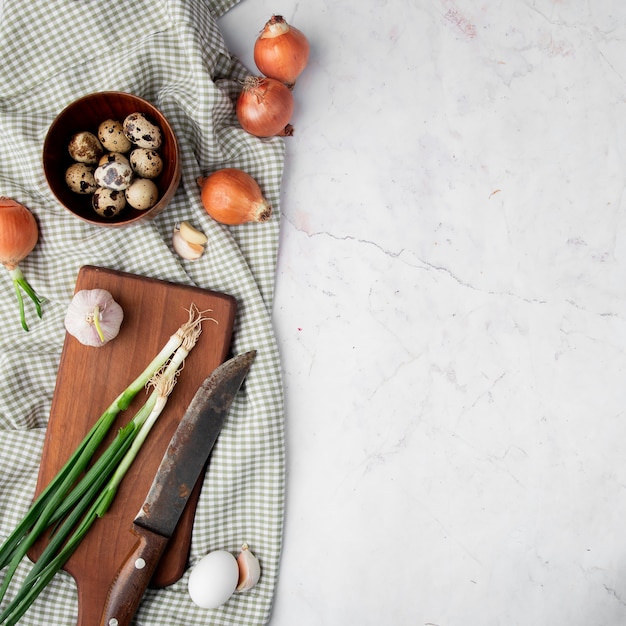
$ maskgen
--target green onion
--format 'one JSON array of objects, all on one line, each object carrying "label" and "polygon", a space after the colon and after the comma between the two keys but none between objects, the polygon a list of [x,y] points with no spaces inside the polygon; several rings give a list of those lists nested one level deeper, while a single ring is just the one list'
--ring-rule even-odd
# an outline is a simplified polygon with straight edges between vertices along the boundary
[{"label": "green onion", "polygon": [[25,318],[25,310],[23,298],[21,292],[22,288],[24,291],[35,304],[37,314],[40,319],[42,318],[42,312],[41,305],[43,301],[36,293],[25,278],[19,266],[9,272],[13,283],[19,307],[20,317],[22,327],[25,331],[29,331]]},{"label": "green onion", "polygon": [[[0,548],[0,568],[9,566],[0,590],[1,601],[19,564],[44,530],[56,523],[58,527],[51,540],[29,573],[19,592],[0,615],[0,623],[15,624],[41,591],[72,554],[97,517],[101,517],[108,510],[120,483],[164,407],[186,357],[200,336],[202,321],[209,319],[192,304],[188,319],[170,339],[139,377],[109,406],[76,449],[69,460],[38,497],[22,520]],[[79,481],[81,477],[120,411],[125,410],[141,389],[151,384],[154,389],[144,404],[129,423],[118,432],[114,440]],[[67,543],[63,544],[74,528],[74,533]],[[105,489],[100,491],[107,480]]]}]

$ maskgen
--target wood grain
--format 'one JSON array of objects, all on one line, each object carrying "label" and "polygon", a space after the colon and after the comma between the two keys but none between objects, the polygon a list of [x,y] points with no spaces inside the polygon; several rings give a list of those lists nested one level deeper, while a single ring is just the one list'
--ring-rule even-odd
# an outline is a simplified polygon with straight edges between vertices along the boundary
[{"label": "wood grain", "polygon": [[[108,588],[121,563],[132,547],[135,538],[131,531],[132,522],[145,498],[167,445],[195,392],[203,380],[228,357],[237,303],[231,296],[197,288],[85,265],[79,272],[75,289],[106,288],[123,308],[125,315],[120,334],[112,341],[100,348],[85,347],[69,334],[65,337],[42,457],[36,495],[44,488],[62,466],[93,424],[121,391],[140,374],[169,338],[188,317],[187,311],[193,302],[201,310],[211,310],[210,314],[218,323],[204,322],[200,340],[189,356],[165,409],[124,480],[109,512],[96,523],[64,568],[76,580],[79,596],[79,624],[97,624],[105,601]],[[196,505],[202,481],[202,476],[152,579],[152,586],[161,587],[171,584],[180,578],[186,566]],[[118,417],[105,444],[111,440],[119,427],[130,419],[146,398],[141,395]],[[47,543],[44,537],[31,550],[29,557],[35,561]]]}]

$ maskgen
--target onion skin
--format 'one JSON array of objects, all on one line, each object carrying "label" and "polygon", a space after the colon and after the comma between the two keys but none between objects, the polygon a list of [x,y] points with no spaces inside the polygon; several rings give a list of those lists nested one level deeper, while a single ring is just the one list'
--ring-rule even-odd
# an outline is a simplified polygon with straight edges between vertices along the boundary
[{"label": "onion skin", "polygon": [[310,46],[308,40],[302,32],[287,23],[281,15],[274,15],[266,24],[255,43],[253,54],[255,63],[260,71],[266,76],[283,82],[291,89],[295,84],[296,80],[305,68],[309,60]]},{"label": "onion skin", "polygon": [[294,100],[291,91],[281,82],[273,78],[249,76],[245,80],[236,104],[237,117],[242,128],[251,134],[258,137],[289,136],[293,134],[293,127],[289,124],[294,108]]},{"label": "onion skin", "polygon": [[259,186],[255,179],[245,172],[235,168],[223,168],[206,177],[198,179],[198,183],[201,187],[201,197],[203,205],[208,214],[216,221],[226,225],[239,225],[249,222],[265,222],[270,219],[272,212],[271,205],[263,196]]},{"label": "onion skin", "polygon": [[39,233],[37,223],[33,215],[25,206],[10,198],[0,196],[0,262],[10,271],[15,269],[21,261],[25,259],[34,248],[38,241]]},{"label": "onion skin", "polygon": [[26,320],[22,291],[33,301],[38,317],[42,318],[41,300],[22,273],[19,263],[27,257],[37,244],[39,236],[39,229],[34,216],[25,206],[10,198],[0,196],[0,261],[9,272],[15,291],[19,307],[21,325],[25,332],[29,330]]}]

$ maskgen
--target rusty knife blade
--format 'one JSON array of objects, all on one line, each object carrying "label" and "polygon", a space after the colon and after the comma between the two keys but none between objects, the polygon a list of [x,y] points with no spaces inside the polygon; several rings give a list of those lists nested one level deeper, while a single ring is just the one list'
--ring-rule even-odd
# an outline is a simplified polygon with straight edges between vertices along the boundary
[{"label": "rusty knife blade", "polygon": [[255,356],[253,352],[247,352],[232,359],[219,366],[202,384],[192,400],[171,441],[160,465],[146,499],[133,523],[167,537],[172,535],[189,497],[203,469],[228,413],[231,404],[244,379]]},{"label": "rusty knife blade", "polygon": [[200,386],[175,432],[164,455],[147,496],[133,523],[132,531],[137,537],[137,541],[119,570],[109,591],[100,624],[104,626],[126,626],[130,624],[168,540],[173,533],[190,495],[204,468],[233,401],[249,370],[257,351],[253,350],[236,356],[218,367]]}]

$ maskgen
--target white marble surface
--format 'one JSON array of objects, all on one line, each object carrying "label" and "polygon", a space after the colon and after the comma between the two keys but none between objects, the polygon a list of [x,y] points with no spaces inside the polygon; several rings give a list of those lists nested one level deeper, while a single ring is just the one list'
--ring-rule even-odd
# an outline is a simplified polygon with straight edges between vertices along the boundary
[{"label": "white marble surface", "polygon": [[230,49],[253,69],[252,43],[267,18],[277,12],[306,33],[312,44],[311,63],[296,86],[295,136],[288,140],[282,199],[282,231],[274,317],[284,365],[288,456],[287,505],[283,555],[271,626],[544,626],[617,626],[626,623],[626,5],[620,0],[521,0],[481,2],[470,0],[347,0],[340,2],[244,0],[219,21]]}]

